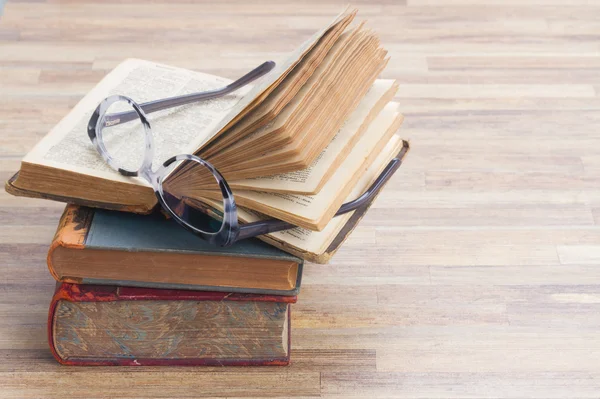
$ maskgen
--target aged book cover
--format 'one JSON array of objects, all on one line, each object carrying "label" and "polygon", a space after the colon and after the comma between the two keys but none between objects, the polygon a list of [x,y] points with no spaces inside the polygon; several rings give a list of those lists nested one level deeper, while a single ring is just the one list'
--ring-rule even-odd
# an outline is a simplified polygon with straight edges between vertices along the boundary
[{"label": "aged book cover", "polygon": [[296,296],[277,296],[180,290],[167,290],[126,287],[83,285],[63,283],[58,285],[50,305],[48,320],[48,338],[51,351],[58,362],[67,365],[116,365],[125,366],[180,365],[234,366],[287,365],[290,360],[290,304],[296,302]]},{"label": "aged book cover", "polygon": [[230,247],[224,248],[211,245],[160,214],[142,215],[68,205],[64,212],[48,254],[48,268],[57,281],[85,284],[106,284],[110,285],[252,293],[297,296],[301,282],[303,260],[256,239],[243,240]]}]

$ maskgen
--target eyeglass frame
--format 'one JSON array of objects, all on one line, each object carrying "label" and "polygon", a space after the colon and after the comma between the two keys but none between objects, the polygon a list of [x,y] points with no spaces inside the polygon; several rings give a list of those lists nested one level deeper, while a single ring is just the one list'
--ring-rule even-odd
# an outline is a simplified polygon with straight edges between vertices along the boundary
[{"label": "eyeglass frame", "polygon": [[[237,80],[219,89],[156,100],[139,104],[127,96],[115,95],[105,98],[97,107],[90,118],[87,128],[89,138],[96,149],[108,165],[125,177],[141,177],[151,184],[160,205],[181,226],[212,244],[224,247],[231,246],[236,242],[245,239],[298,227],[293,224],[277,219],[268,219],[238,225],[237,208],[233,193],[225,179],[213,165],[198,156],[190,154],[179,154],[168,159],[154,172],[152,165],[154,154],[153,139],[151,126],[146,114],[175,107],[216,98],[232,93],[273,69],[276,64],[272,61],[267,61]],[[167,204],[162,186],[164,179],[168,177],[168,169],[175,161],[194,161],[208,169],[216,179],[223,197],[223,221],[220,229],[214,233],[207,233],[186,222]],[[102,138],[103,128],[135,120],[138,117],[144,127],[146,151],[140,168],[134,171],[121,167],[108,152]],[[408,148],[404,147],[388,164],[366,191],[356,199],[343,204],[336,213],[335,217],[354,211],[369,204],[401,165],[403,157]],[[105,115],[111,105],[120,101],[126,101],[134,110]]]}]

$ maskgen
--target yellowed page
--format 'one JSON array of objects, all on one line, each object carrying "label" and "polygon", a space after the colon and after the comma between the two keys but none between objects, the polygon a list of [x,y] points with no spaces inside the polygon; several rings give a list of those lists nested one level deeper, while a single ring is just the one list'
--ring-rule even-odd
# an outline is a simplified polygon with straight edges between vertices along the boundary
[{"label": "yellowed page", "polygon": [[226,132],[208,146],[204,147],[200,153],[204,159],[222,152],[226,147],[246,136],[267,123],[280,113],[283,107],[293,99],[328,53],[343,31],[354,17],[356,13],[352,13],[345,16],[336,23],[319,39],[315,45],[268,96],[264,101],[242,119],[229,128]]},{"label": "yellowed page", "polygon": [[[125,177],[112,170],[104,161],[92,144],[87,134],[87,126],[90,116],[101,101],[110,95],[119,94],[129,96],[139,103],[185,94],[215,89],[228,84],[230,80],[210,75],[136,59],[128,59],[119,65],[83,98],[26,156],[23,161],[73,171],[106,179],[134,184],[147,185],[142,179]],[[243,88],[235,93],[224,97],[148,114],[152,128],[155,155],[154,160],[155,167],[173,155],[192,152],[196,147],[198,140],[214,131],[220,122],[250,88]],[[144,146],[124,142],[110,147],[119,147],[118,153],[113,155],[116,159],[125,158],[140,159],[139,154],[145,150]],[[129,137],[124,134],[123,141]]]},{"label": "yellowed page", "polygon": [[329,222],[326,218],[332,207],[337,205],[347,194],[356,180],[362,175],[362,170],[369,159],[375,156],[374,152],[378,145],[385,145],[381,142],[386,136],[395,133],[389,129],[399,120],[398,103],[389,103],[373,122],[346,159],[319,193],[311,196],[292,194],[285,194],[258,192],[238,190],[234,194],[237,202],[242,205],[280,219],[288,221],[313,230],[320,230]]},{"label": "yellowed page", "polygon": [[[222,151],[207,158],[211,162],[218,167],[228,166],[227,162],[232,159],[238,159],[242,153],[246,162],[249,147],[262,151],[261,146],[262,143],[268,143],[271,136],[277,131],[284,129],[290,129],[289,124],[299,117],[299,112],[307,112],[314,107],[302,107],[302,104],[307,105],[319,86],[323,82],[324,78],[331,69],[333,64],[338,61],[343,52],[344,48],[351,44],[351,39],[357,35],[359,29],[355,29],[351,31],[343,33],[325,57],[319,66],[290,102],[288,103],[278,115],[267,124],[257,129],[242,139],[234,143]],[[253,150],[251,156],[257,153]]]},{"label": "yellowed page", "polygon": [[[325,252],[333,240],[351,217],[354,212],[350,212],[333,218],[322,231],[314,231],[299,227],[296,228],[268,234],[265,236],[283,242],[304,251],[319,255]],[[377,157],[377,158],[357,182],[344,202],[348,202],[357,198],[364,193],[375,180],[387,165],[398,153],[402,147],[402,140],[396,135],[394,135]],[[267,218],[267,217],[245,209],[238,209],[239,219],[245,223],[253,222]]]},{"label": "yellowed page", "polygon": [[331,141],[309,168],[293,172],[271,176],[234,181],[228,182],[233,189],[242,189],[256,191],[276,192],[285,193],[283,192],[310,195],[316,194],[325,182],[325,178],[329,178],[334,168],[342,162],[368,126],[383,108],[382,99],[387,101],[395,92],[396,85],[394,80],[377,80],[369,90],[358,106]]},{"label": "yellowed page", "polygon": [[287,75],[291,70],[331,27],[341,21],[349,12],[349,7],[337,16],[334,20],[307,40],[289,55],[277,62],[275,68],[254,85],[244,98],[234,106],[222,121],[219,122],[216,130],[202,141],[197,144],[197,151],[200,152],[202,148],[218,136],[225,128],[258,98],[266,91],[272,89],[272,86]]}]

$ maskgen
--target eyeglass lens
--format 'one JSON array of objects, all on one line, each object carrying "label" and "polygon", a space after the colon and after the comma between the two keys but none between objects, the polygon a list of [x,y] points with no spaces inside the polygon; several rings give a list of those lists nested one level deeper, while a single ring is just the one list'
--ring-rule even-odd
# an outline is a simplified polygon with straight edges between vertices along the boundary
[{"label": "eyeglass lens", "polygon": [[109,105],[101,122],[101,139],[107,152],[120,167],[129,171],[137,171],[141,166],[143,162],[146,150],[145,143],[145,132],[144,127],[139,117],[136,117],[129,121],[122,122],[118,115],[130,111],[135,112],[131,104],[124,100],[119,100]]},{"label": "eyeglass lens", "polygon": [[169,174],[162,182],[162,196],[165,203],[182,221],[199,230],[208,233],[214,233],[220,230],[223,223],[223,214],[214,210],[198,199],[209,199],[223,201],[223,196],[219,185],[215,177],[210,170],[200,163],[192,160],[178,160],[169,166]]}]

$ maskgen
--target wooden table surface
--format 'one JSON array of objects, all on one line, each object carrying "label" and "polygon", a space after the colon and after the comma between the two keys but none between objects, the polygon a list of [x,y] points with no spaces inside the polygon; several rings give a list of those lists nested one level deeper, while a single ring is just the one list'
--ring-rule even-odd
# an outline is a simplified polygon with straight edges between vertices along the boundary
[{"label": "wooden table surface", "polygon": [[[406,117],[401,136],[413,142],[407,161],[357,229],[329,265],[307,264],[298,303],[293,308],[293,364],[286,368],[72,368],[56,365],[46,343],[46,312],[54,283],[45,266],[45,256],[63,206],[58,203],[17,198],[0,191],[0,398],[58,398],[279,397],[524,398],[600,398],[600,68],[600,2],[592,0],[554,1],[450,0],[360,1],[354,3],[380,36],[393,58],[383,76],[401,81],[397,98]],[[185,0],[120,2],[88,1],[9,1],[0,20],[0,177],[5,181],[18,169],[21,158],[100,78],[124,58],[139,57],[234,78],[263,61],[290,51],[344,8],[347,0],[194,2]]]}]

